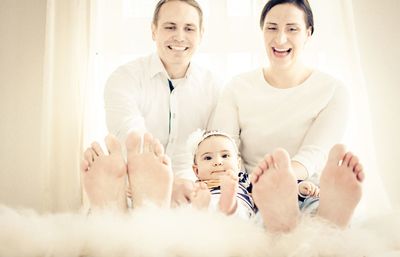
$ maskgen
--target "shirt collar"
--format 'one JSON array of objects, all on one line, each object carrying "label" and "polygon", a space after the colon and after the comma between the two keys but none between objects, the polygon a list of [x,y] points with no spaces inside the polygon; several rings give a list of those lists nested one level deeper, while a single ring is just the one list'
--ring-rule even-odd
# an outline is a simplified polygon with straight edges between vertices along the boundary
[{"label": "shirt collar", "polygon": [[[153,53],[151,57],[151,63],[150,76],[153,77],[157,75],[158,74],[162,74],[167,78],[169,79],[169,76],[160,58],[157,53]],[[192,76],[193,72],[192,64],[190,63],[185,75],[184,78],[188,78]]]}]

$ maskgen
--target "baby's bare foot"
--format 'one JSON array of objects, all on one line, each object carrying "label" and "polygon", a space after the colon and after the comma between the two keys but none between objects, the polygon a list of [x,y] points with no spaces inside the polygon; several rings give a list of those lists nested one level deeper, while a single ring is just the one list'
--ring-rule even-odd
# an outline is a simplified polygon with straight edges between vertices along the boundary
[{"label": "baby's bare foot", "polygon": [[260,212],[267,230],[273,232],[288,232],[295,228],[298,223],[300,216],[297,197],[297,182],[290,165],[290,161],[288,153],[282,149],[278,149],[271,155],[266,155],[252,173],[251,180],[253,184],[253,194],[254,201]]},{"label": "baby's bare foot", "polygon": [[159,141],[153,138],[151,134],[145,132],[142,145],[142,136],[136,133],[132,133],[128,135],[126,143],[127,149],[128,172],[129,180],[131,187],[134,208],[142,206],[147,202],[160,207],[170,207],[172,190],[173,175],[169,158],[164,153],[163,147]]},{"label": "baby's bare foot", "polygon": [[363,168],[359,161],[358,157],[349,152],[346,153],[345,147],[342,145],[335,145],[330,151],[327,163],[321,175],[320,184],[320,203],[317,215],[333,223],[342,228],[347,227],[352,217],[354,210],[361,198],[362,192],[361,183],[364,178]]},{"label": "baby's bare foot", "polygon": [[125,211],[127,208],[125,194],[127,168],[122,156],[121,146],[117,139],[113,135],[108,135],[105,140],[108,151],[109,154],[105,154],[98,143],[94,142],[91,147],[86,150],[84,154],[84,159],[81,165],[82,176],[84,188],[88,196],[90,203],[92,209],[111,208],[115,208]]},{"label": "baby's bare foot", "polygon": [[229,215],[235,212],[237,207],[237,203],[236,196],[238,188],[238,181],[239,179],[237,175],[231,170],[227,170],[225,174],[221,176],[221,194],[219,202],[219,207],[220,211],[228,215]]},{"label": "baby's bare foot", "polygon": [[202,182],[198,183],[195,183],[194,190],[190,199],[193,206],[198,209],[201,210],[208,209],[210,202],[211,198],[211,194],[209,189],[208,188],[206,183]]}]

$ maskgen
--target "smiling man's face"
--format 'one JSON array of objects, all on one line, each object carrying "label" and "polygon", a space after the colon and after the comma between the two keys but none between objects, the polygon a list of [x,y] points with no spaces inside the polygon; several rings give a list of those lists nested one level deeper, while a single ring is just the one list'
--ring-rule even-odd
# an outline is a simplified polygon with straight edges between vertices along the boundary
[{"label": "smiling man's face", "polygon": [[157,24],[152,24],[152,35],[153,39],[156,43],[158,55],[166,68],[179,66],[186,67],[188,66],[192,57],[200,42],[202,34],[202,30],[200,27],[200,17],[198,11],[193,6],[181,1],[171,1],[164,4],[159,11]]}]

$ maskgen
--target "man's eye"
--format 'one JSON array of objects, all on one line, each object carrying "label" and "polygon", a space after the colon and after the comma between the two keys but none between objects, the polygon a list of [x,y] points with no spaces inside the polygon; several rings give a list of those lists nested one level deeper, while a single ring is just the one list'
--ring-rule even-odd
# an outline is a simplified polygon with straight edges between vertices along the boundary
[{"label": "man's eye", "polygon": [[275,27],[267,27],[267,31],[268,30],[274,31],[278,29]]},{"label": "man's eye", "polygon": [[191,32],[191,31],[195,31],[195,29],[190,27],[186,27],[185,30]]},{"label": "man's eye", "polygon": [[169,27],[165,27],[165,29],[170,30],[172,30],[176,28],[172,26],[167,26]]}]

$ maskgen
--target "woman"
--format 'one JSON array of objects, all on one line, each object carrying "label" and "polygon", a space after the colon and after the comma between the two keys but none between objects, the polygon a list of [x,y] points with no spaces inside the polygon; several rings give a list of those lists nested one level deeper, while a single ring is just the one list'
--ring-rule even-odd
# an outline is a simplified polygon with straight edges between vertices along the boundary
[{"label": "woman", "polygon": [[[247,171],[253,172],[254,199],[260,211],[266,226],[278,231],[291,230],[298,221],[299,211],[295,197],[296,180],[302,180],[318,174],[322,169],[329,149],[343,137],[348,121],[348,95],[342,83],[328,75],[306,65],[301,58],[305,46],[310,39],[314,31],[313,14],[307,0],[269,0],[261,12],[260,25],[264,35],[264,42],[270,66],[242,74],[234,78],[225,89],[221,99],[217,106],[211,127],[231,134],[240,144],[240,151]],[[321,201],[322,213],[318,210],[319,215],[342,227],[346,226],[361,195],[360,184],[363,174],[357,158],[350,170],[357,170],[356,175],[349,174],[349,184],[342,178],[338,179],[340,186],[334,185],[329,181],[336,179],[334,172],[337,168],[334,163],[326,173],[326,166],[321,179]],[[331,151],[330,160],[344,161],[346,152],[342,146],[337,146]],[[329,201],[345,201],[345,210],[339,216],[331,211]],[[345,196],[336,199],[332,192],[345,190]],[[283,167],[275,178],[267,177]],[[358,190],[346,190],[353,185]],[[350,200],[342,199],[354,193]],[[287,214],[282,218],[279,213]],[[277,151],[272,151],[277,148],[284,148]],[[265,153],[274,153],[265,157]],[[339,218],[341,222],[334,222]],[[317,208],[315,204],[311,208]]]}]

